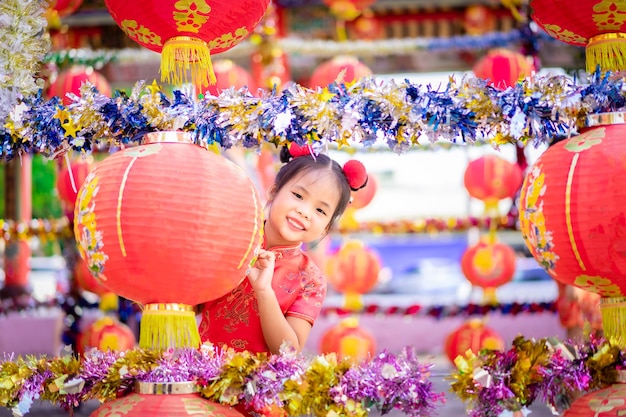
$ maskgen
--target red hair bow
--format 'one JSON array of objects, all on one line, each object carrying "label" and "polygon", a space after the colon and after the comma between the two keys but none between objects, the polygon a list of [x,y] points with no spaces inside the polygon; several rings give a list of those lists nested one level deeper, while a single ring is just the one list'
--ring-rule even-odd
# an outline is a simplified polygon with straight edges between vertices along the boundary
[{"label": "red hair bow", "polygon": [[289,149],[289,153],[293,158],[301,156],[310,155],[312,154],[311,148],[308,144],[302,145],[298,145],[298,144],[294,142],[290,142],[288,149]]}]

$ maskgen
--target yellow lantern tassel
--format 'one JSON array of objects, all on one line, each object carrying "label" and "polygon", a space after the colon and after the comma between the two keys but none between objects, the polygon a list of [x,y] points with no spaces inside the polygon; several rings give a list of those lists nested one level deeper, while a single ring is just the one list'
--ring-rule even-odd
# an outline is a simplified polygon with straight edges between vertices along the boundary
[{"label": "yellow lantern tassel", "polygon": [[158,303],[144,305],[140,326],[140,331],[139,346],[143,349],[152,349],[157,350],[173,348],[198,348],[200,345],[200,338],[194,313],[193,306],[184,304],[166,303]]},{"label": "yellow lantern tassel", "polygon": [[359,311],[363,309],[363,303],[361,294],[352,292],[349,292],[344,294],[344,308],[350,311],[354,312]]},{"label": "yellow lantern tassel", "polygon": [[594,36],[590,39],[586,47],[586,63],[588,72],[596,72],[598,65],[602,71],[612,71],[616,72],[626,69],[626,33],[606,33],[600,35]]},{"label": "yellow lantern tassel", "polygon": [[605,338],[611,343],[620,347],[626,347],[626,333],[624,330],[626,327],[626,297],[604,297],[600,299],[600,306],[602,317],[602,325]]},{"label": "yellow lantern tassel", "polygon": [[216,84],[216,77],[212,66],[210,50],[206,42],[200,39],[187,36],[179,36],[169,39],[164,45],[161,54],[161,63],[160,68],[162,81],[175,85],[180,85],[189,81],[198,86],[205,87]]}]

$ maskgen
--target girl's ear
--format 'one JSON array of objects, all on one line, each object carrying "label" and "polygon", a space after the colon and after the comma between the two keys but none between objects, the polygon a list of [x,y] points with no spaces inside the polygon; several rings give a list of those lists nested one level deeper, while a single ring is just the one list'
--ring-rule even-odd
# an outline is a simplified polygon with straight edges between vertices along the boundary
[{"label": "girl's ear", "polygon": [[268,188],[268,189],[266,193],[267,201],[270,202],[272,201],[275,195],[276,191],[276,186],[275,184]]}]

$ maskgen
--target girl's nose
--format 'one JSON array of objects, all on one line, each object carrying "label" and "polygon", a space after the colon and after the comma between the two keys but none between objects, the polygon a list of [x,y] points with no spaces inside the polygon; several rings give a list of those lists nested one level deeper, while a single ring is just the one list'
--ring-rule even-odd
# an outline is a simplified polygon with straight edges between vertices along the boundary
[{"label": "girl's nose", "polygon": [[307,219],[309,218],[308,214],[306,214],[306,210],[305,210],[301,208],[296,211],[304,218]]}]

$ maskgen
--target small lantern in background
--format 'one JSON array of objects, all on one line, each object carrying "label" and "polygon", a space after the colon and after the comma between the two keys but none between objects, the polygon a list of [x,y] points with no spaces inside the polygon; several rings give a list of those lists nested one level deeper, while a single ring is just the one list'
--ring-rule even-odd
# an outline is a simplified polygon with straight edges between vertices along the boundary
[{"label": "small lantern in background", "polygon": [[73,220],[73,214],[78,192],[82,184],[91,170],[93,165],[93,157],[90,156],[85,159],[79,159],[69,162],[69,165],[62,162],[57,175],[56,188],[61,200],[63,211],[67,217]]},{"label": "small lantern in background", "polygon": [[378,279],[381,268],[381,261],[377,254],[363,244],[363,242],[356,240],[349,240],[338,250],[336,254],[329,258],[327,262],[328,268],[328,281],[335,290],[343,294],[345,298],[345,307],[353,311],[361,310],[362,306],[362,295],[372,290],[378,282]]},{"label": "small lantern in background", "polygon": [[94,348],[101,351],[114,351],[121,352],[135,348],[136,344],[136,338],[130,327],[111,316],[107,315],[98,319],[91,323],[82,331],[77,340],[77,349],[79,354],[83,355],[88,350]]},{"label": "small lantern in background", "polygon": [[322,0],[328,6],[331,13],[338,19],[346,21],[351,21],[358,17],[362,12],[370,6],[375,3],[375,0]]},{"label": "small lantern in background", "polygon": [[229,59],[216,60],[213,66],[216,78],[216,84],[208,86],[201,91],[202,94],[208,93],[214,96],[218,96],[222,91],[231,88],[238,90],[243,87],[247,87],[250,92],[254,93],[255,89],[256,89],[254,80],[251,74],[244,68]]},{"label": "small lantern in background", "polygon": [[457,356],[465,354],[466,351],[471,350],[474,354],[478,354],[481,349],[500,350],[504,349],[504,342],[497,332],[485,325],[482,319],[470,319],[460,326],[447,336],[444,349],[447,357],[453,363]]},{"label": "small lantern in background", "polygon": [[498,89],[504,90],[508,87],[514,86],[520,79],[531,76],[535,70],[533,63],[525,56],[518,52],[502,48],[497,48],[491,50],[483,57],[477,61],[473,67],[473,71],[476,77],[482,79],[489,80],[488,83]]},{"label": "small lantern in background", "polygon": [[368,176],[367,184],[362,188],[356,191],[351,191],[351,197],[352,199],[339,221],[340,228],[346,230],[358,230],[359,226],[359,223],[356,218],[356,214],[357,210],[364,208],[369,205],[375,196],[378,189],[378,182],[377,177],[371,173]]},{"label": "small lantern in background", "polygon": [[313,89],[319,87],[323,88],[336,81],[346,83],[350,83],[354,81],[358,81],[361,77],[371,75],[372,71],[356,57],[345,55],[340,55],[319,65],[313,72],[309,81],[308,86]]},{"label": "small lantern in background", "polygon": [[482,35],[488,32],[494,31],[496,27],[496,19],[494,13],[488,6],[481,4],[471,4],[466,7],[463,14],[463,26],[467,35]]},{"label": "small lantern in background", "polygon": [[83,2],[83,0],[52,0],[49,5],[47,11],[46,17],[48,21],[48,28],[57,28],[61,27],[61,18],[70,15],[74,13],[79,9]]},{"label": "small lantern in background", "polygon": [[337,324],[326,331],[320,340],[320,344],[319,349],[321,354],[336,353],[340,358],[349,359],[355,363],[359,363],[372,357],[376,350],[376,342],[371,333],[360,327],[357,317],[351,317],[342,320]]},{"label": "small lantern in background", "polygon": [[484,297],[485,303],[496,303],[495,292],[496,288],[511,281],[515,273],[517,256],[514,251],[509,245],[486,238],[484,238],[476,244],[467,248],[461,259],[461,267],[464,274],[468,280],[475,286],[481,287],[484,291]]},{"label": "small lantern in background", "polygon": [[497,215],[498,204],[500,200],[514,197],[520,188],[523,181],[523,174],[519,166],[504,159],[496,155],[485,155],[470,162],[467,167],[464,174],[464,185],[471,197],[483,201],[486,213],[490,215]]},{"label": "small lantern in background", "polygon": [[53,79],[47,91],[47,98],[57,96],[62,98],[63,104],[67,105],[72,102],[67,96],[68,92],[79,96],[81,95],[80,90],[82,85],[89,81],[100,93],[107,96],[111,96],[112,92],[109,84],[105,77],[100,73],[92,68],[76,65],[62,71]]},{"label": "small lantern in background", "polygon": [[366,9],[361,14],[361,15],[348,24],[348,30],[352,36],[353,39],[362,40],[377,40],[382,38],[384,33],[384,26],[381,20],[377,19],[371,9]]}]

